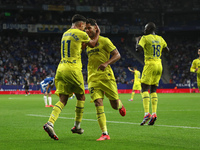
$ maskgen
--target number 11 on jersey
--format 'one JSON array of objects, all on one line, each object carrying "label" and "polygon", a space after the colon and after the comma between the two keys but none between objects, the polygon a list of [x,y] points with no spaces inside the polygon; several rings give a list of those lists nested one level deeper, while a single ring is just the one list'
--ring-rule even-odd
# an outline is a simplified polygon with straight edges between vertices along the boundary
[{"label": "number 11 on jersey", "polygon": [[63,40],[62,43],[62,55],[64,59],[65,57],[65,47],[66,45],[64,44],[67,44],[67,50],[66,48],[67,52],[67,56],[70,57],[70,48],[71,40],[66,40],[68,41]]}]

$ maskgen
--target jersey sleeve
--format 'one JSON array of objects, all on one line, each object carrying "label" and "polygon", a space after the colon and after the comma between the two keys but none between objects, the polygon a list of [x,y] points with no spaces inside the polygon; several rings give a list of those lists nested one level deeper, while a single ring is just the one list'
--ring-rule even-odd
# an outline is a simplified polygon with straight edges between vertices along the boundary
[{"label": "jersey sleeve", "polygon": [[146,42],[145,43],[146,40],[144,36],[143,35],[138,44],[139,45],[144,49],[145,44]]},{"label": "jersey sleeve", "polygon": [[105,37],[105,41],[106,45],[105,43],[105,48],[109,53],[116,49],[116,48],[113,43],[112,43],[110,39],[106,38]]},{"label": "jersey sleeve", "polygon": [[83,32],[82,41],[82,42],[87,43],[91,40],[87,33]]},{"label": "jersey sleeve", "polygon": [[196,66],[195,60],[193,60],[190,70],[190,72],[195,72]]}]

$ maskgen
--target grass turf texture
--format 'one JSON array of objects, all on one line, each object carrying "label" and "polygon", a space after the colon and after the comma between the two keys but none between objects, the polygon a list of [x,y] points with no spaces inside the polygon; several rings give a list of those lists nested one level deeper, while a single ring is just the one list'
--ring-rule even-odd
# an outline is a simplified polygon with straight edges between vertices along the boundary
[{"label": "grass turf texture", "polygon": [[[67,106],[66,105],[55,124],[55,131],[59,138],[59,140],[55,141],[49,137],[47,133],[43,130],[43,126],[47,121],[52,110],[52,108],[45,108],[44,106],[43,95],[32,95],[28,96],[22,95],[0,95],[0,149],[5,150],[39,150],[50,149],[91,150],[100,150],[104,149],[108,150],[129,149],[127,150],[138,149],[158,150],[167,149],[173,150],[194,149],[200,149],[200,123],[199,119],[200,113],[200,94],[196,93],[190,94],[158,94],[159,99],[158,103],[157,120],[154,126],[140,126],[144,113],[140,94],[135,94],[134,101],[128,101],[131,95],[129,94],[120,94],[120,98],[127,110],[127,114],[125,117],[121,117],[118,111],[112,109],[107,98],[105,98],[104,103],[107,120],[107,125],[111,140],[105,141],[97,141],[95,140],[101,136],[101,131],[97,122],[94,104],[90,102],[90,96],[86,94],[86,100],[83,119],[81,126],[85,131],[82,135],[72,134],[70,130],[74,126],[75,107],[76,99],[69,100]],[[52,97],[54,105],[58,101],[58,97],[54,95]]]}]

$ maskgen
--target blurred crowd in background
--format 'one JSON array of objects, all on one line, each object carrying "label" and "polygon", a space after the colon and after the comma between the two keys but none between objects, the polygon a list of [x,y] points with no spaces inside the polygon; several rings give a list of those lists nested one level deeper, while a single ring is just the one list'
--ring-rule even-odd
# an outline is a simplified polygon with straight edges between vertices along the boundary
[{"label": "blurred crowd in background", "polygon": [[[68,5],[72,7],[81,6],[112,7],[115,12],[87,12],[65,11],[44,11],[18,9],[0,8],[0,24],[10,23],[15,24],[62,24],[71,25],[71,17],[76,13],[82,14],[88,18],[95,18],[99,25],[111,26],[115,25],[122,26],[126,25],[143,28],[147,22],[152,21],[158,26],[158,34],[163,36],[167,43],[171,53],[162,56],[166,58],[170,79],[169,83],[187,83],[189,79],[192,82],[196,82],[196,74],[190,72],[190,67],[193,60],[198,57],[197,52],[197,48],[200,47],[200,40],[198,35],[200,30],[193,27],[200,26],[200,2],[197,0],[186,1],[186,0],[147,0],[117,0],[114,2],[110,0],[68,0],[64,1],[58,0],[54,1],[46,0],[5,0],[0,2],[0,5],[21,5],[25,6],[54,5]],[[56,69],[60,59],[60,42],[62,34],[61,33],[55,34],[46,33],[34,34],[19,30],[4,30],[1,26],[0,31],[0,85],[20,85],[24,84],[24,78],[27,77],[32,85],[40,84],[38,83],[48,76],[55,76]],[[112,65],[116,77],[117,83],[128,84],[132,84],[131,80],[134,76],[128,71],[127,67],[132,67],[137,66],[141,72],[142,70],[143,64],[130,53],[135,52],[135,37],[142,35],[143,34],[118,34],[106,33],[102,35],[109,37],[118,49],[122,57],[118,62]],[[84,80],[87,84],[87,56],[84,51],[82,55]],[[176,30],[168,31],[164,29],[167,28],[175,28]],[[180,30],[179,27],[182,27],[185,31]],[[138,54],[142,57],[143,57],[143,54]],[[9,15],[4,14],[9,12]]]}]

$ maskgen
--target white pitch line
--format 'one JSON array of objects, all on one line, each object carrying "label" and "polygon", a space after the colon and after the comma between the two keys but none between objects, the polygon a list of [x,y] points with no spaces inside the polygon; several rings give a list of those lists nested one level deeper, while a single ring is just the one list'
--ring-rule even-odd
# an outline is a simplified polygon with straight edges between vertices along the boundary
[{"label": "white pitch line", "polygon": [[14,98],[10,97],[7,99],[23,99],[21,98]]},{"label": "white pitch line", "polygon": [[184,112],[188,111],[186,112],[191,111],[200,111],[200,110],[195,109],[197,110],[194,109],[192,110],[158,110],[161,111],[167,111],[165,112],[174,111],[186,111]]},{"label": "white pitch line", "polygon": [[[168,111],[177,112],[191,112],[192,111],[192,112],[196,111],[200,111],[200,110],[159,110],[161,112],[170,112]],[[96,112],[84,112],[84,114],[96,114]],[[106,115],[108,113],[113,113],[113,111],[105,111]],[[125,111],[128,112],[144,112],[142,111]],[[70,115],[75,113],[61,113],[63,114]]]},{"label": "white pitch line", "polygon": [[[166,125],[156,125],[154,126],[166,127],[177,128],[192,129],[199,129],[200,131],[200,127],[194,127],[184,126],[180,126]],[[125,122],[113,121],[106,121],[110,123],[123,124],[130,124],[139,125],[140,123]],[[31,114],[27,114],[27,116],[42,117],[49,118],[49,116],[41,115]],[[83,120],[96,122],[98,120],[94,119],[81,119]],[[62,119],[67,119],[74,120],[74,118],[62,117],[58,117]]]}]

